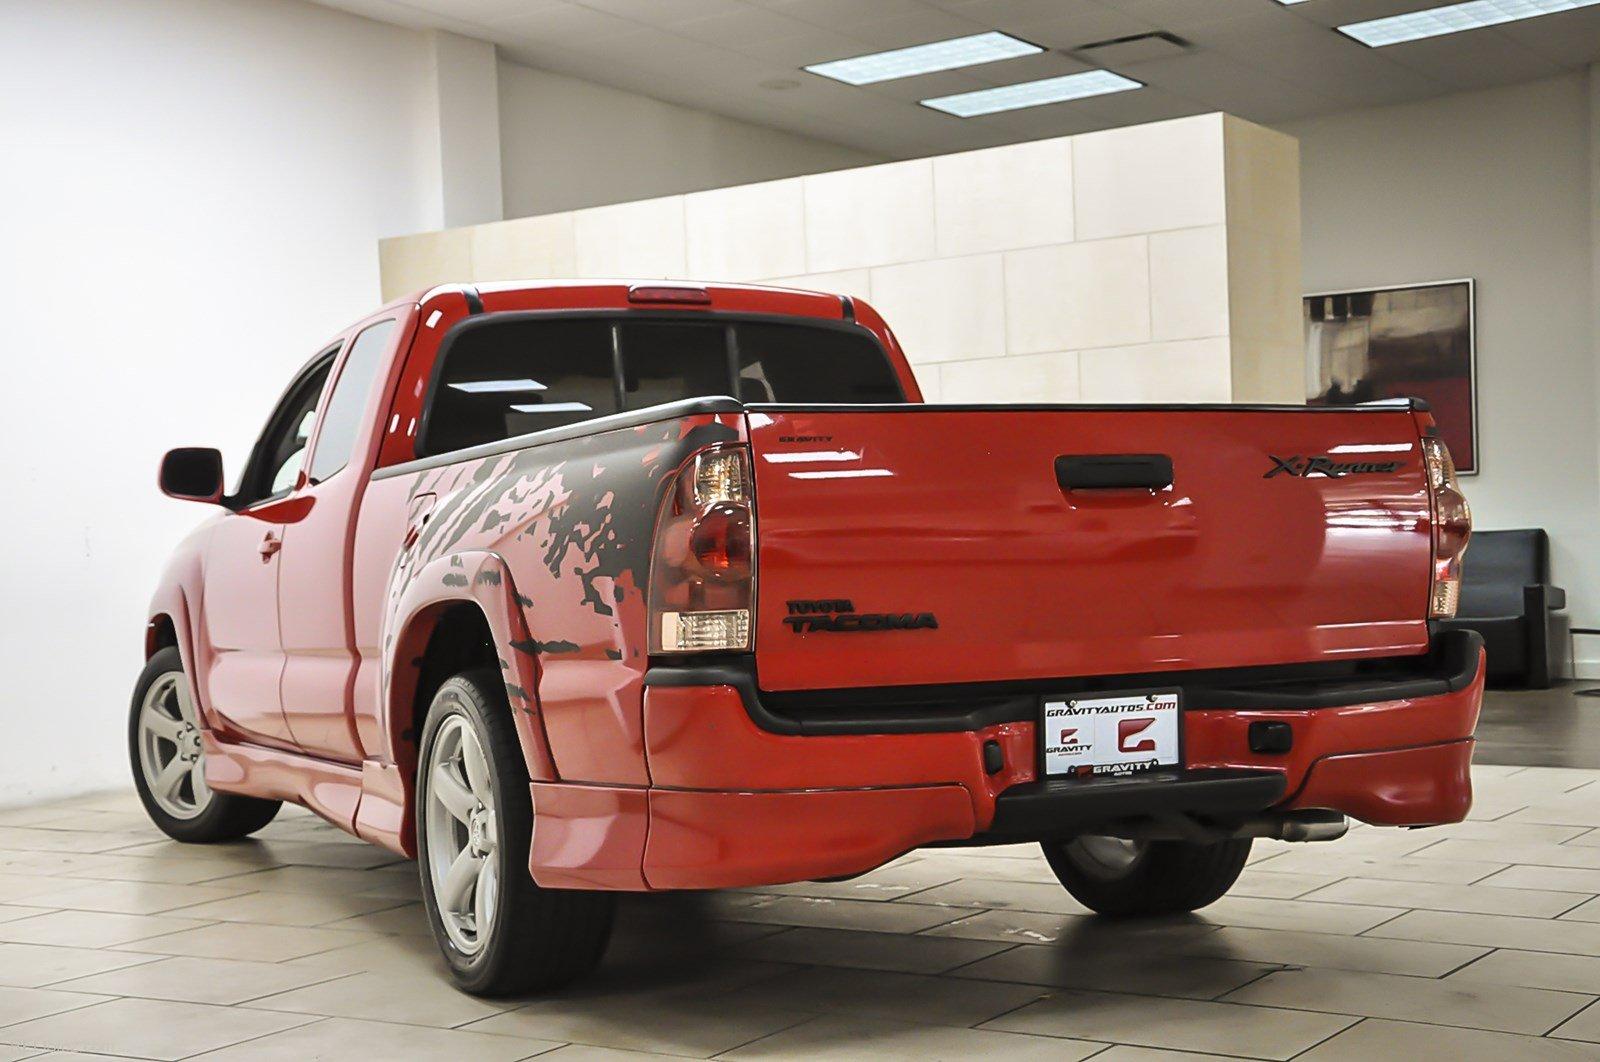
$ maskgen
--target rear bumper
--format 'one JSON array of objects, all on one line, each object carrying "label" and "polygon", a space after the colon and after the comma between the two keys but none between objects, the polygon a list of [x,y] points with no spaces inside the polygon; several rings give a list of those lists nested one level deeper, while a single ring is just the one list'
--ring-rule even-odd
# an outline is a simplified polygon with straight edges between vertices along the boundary
[{"label": "rear bumper", "polygon": [[[691,682],[705,671],[650,672],[644,694],[644,726],[651,787],[639,795],[644,814],[642,888],[706,888],[767,884],[864,872],[910,849],[933,843],[997,843],[1089,832],[1112,821],[1185,813],[1219,825],[1278,810],[1332,809],[1373,824],[1418,826],[1460,821],[1469,810],[1472,738],[1482,697],[1484,666],[1481,642],[1468,631],[1442,636],[1429,658],[1417,658],[1406,678],[1297,684],[1283,681],[1237,687],[1232,696],[1213,686],[1189,699],[1184,721],[1185,770],[1131,779],[1039,780],[1033,718],[968,719],[976,725],[960,729],[820,732],[806,727],[775,733],[753,687],[728,674],[728,681]],[[1294,740],[1285,753],[1251,751],[1251,723],[1288,723]]]}]

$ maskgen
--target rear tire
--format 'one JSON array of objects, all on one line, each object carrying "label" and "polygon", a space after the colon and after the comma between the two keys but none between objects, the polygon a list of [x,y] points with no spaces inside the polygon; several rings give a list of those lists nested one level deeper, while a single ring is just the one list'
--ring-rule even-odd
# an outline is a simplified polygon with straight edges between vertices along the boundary
[{"label": "rear tire", "polygon": [[1041,844],[1045,857],[1059,881],[1074,898],[1099,914],[1115,917],[1152,916],[1197,910],[1220,899],[1237,882],[1253,845],[1250,837],[1207,844],[1178,841],[1128,841],[1107,837],[1082,837]]},{"label": "rear tire", "polygon": [[424,902],[433,932],[458,986],[470,994],[492,997],[522,994],[562,986],[590,972],[602,958],[612,927],[616,896],[608,892],[541,888],[531,879],[529,861],[533,813],[527,770],[500,674],[482,669],[453,676],[442,685],[432,701],[422,737],[416,791],[417,850]]},{"label": "rear tire", "polygon": [[133,778],[140,800],[154,824],[171,838],[185,843],[215,843],[238,840],[266,826],[276,815],[282,802],[213,791],[204,782],[204,756],[200,742],[201,720],[195,707],[178,649],[168,646],[152,656],[136,683],[130,712],[128,736]]}]

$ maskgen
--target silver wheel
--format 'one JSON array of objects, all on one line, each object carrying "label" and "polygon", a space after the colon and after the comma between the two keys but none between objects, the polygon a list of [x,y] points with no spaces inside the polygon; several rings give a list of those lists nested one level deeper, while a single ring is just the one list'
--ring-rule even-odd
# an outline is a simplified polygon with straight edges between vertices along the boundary
[{"label": "silver wheel", "polygon": [[441,921],[453,946],[465,955],[474,955],[484,948],[493,925],[500,894],[499,837],[492,781],[481,741],[465,716],[452,715],[443,722],[431,746],[428,763],[424,764],[426,861],[433,893]]},{"label": "silver wheel", "polygon": [[1067,852],[1085,873],[1104,880],[1116,880],[1127,874],[1145,851],[1145,842],[1100,835],[1086,835],[1075,838],[1066,845]]},{"label": "silver wheel", "polygon": [[182,672],[172,671],[159,675],[142,698],[138,722],[139,765],[149,792],[162,811],[178,819],[191,819],[201,814],[210,804],[213,795],[205,781],[199,722]]}]

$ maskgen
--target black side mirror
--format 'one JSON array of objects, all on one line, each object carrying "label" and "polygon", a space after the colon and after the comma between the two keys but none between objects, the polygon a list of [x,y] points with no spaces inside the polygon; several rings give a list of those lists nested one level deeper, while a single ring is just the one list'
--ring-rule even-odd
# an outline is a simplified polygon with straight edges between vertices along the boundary
[{"label": "black side mirror", "polygon": [[224,489],[223,461],[220,452],[214,448],[186,447],[169,450],[162,459],[159,475],[159,486],[163,493],[176,499],[210,503],[220,503]]}]

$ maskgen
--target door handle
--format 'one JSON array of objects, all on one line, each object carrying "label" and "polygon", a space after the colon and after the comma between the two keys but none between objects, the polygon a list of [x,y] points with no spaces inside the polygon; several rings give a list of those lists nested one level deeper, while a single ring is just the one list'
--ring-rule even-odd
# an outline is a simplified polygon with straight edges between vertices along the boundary
[{"label": "door handle", "polygon": [[1173,464],[1170,456],[1163,454],[1142,454],[1098,455],[1061,455],[1055,459],[1055,470],[1059,485],[1064,490],[1091,490],[1146,489],[1153,491],[1170,487],[1173,483]]},{"label": "door handle", "polygon": [[262,541],[259,547],[259,552],[263,560],[268,560],[280,550],[282,545],[282,540],[276,533],[269,531]]}]

